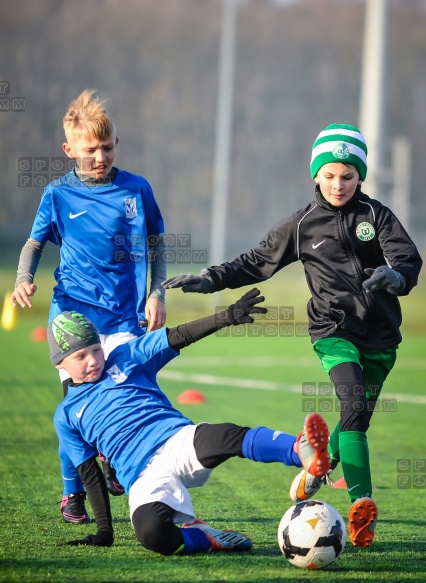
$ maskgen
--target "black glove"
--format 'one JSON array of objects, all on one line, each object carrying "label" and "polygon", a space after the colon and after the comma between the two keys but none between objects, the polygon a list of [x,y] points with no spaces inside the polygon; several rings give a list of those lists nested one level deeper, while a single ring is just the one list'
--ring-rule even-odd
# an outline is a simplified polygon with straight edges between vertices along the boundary
[{"label": "black glove", "polygon": [[85,545],[94,546],[104,546],[108,547],[112,546],[114,540],[113,531],[104,531],[100,530],[94,535],[88,535],[85,539],[69,541],[65,544],[73,546]]},{"label": "black glove", "polygon": [[258,289],[254,288],[241,297],[235,304],[230,305],[225,312],[227,320],[231,322],[232,325],[244,324],[249,323],[254,323],[254,318],[250,315],[255,313],[263,314],[267,313],[267,309],[263,307],[256,307],[256,304],[263,302],[265,300],[264,296],[259,296],[260,292]]},{"label": "black glove", "polygon": [[200,275],[186,274],[181,274],[168,278],[160,284],[166,289],[181,288],[184,293],[190,292],[203,293],[203,294],[212,293],[215,291],[215,284],[208,274],[208,269],[203,269],[200,273]]},{"label": "black glove", "polygon": [[404,276],[397,271],[387,266],[380,266],[375,269],[373,268],[367,268],[363,271],[370,277],[363,282],[363,286],[369,293],[370,291],[385,290],[396,295],[402,293],[405,287],[406,283]]}]

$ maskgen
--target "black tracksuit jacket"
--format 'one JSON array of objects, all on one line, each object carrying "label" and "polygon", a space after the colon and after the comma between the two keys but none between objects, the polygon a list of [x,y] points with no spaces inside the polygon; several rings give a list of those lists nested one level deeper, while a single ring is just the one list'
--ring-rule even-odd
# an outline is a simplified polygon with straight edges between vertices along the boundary
[{"label": "black tracksuit jacket", "polygon": [[416,284],[422,264],[422,260],[412,240],[391,210],[379,202],[362,193],[359,186],[349,202],[340,208],[333,207],[323,197],[317,185],[316,190],[316,200],[290,217],[282,219],[271,228],[256,247],[238,257],[231,262],[209,268],[208,273],[215,283],[215,292],[227,288],[234,289],[266,280],[287,265],[299,260],[303,263],[306,279],[312,296],[308,303],[309,332],[312,341],[329,337],[337,337],[346,339],[361,347],[373,349],[383,349],[397,346],[401,340],[400,327],[402,319],[400,304],[397,296],[383,290],[367,293],[361,283],[368,278],[363,270],[388,264],[404,276],[407,284],[401,295],[407,295]]}]

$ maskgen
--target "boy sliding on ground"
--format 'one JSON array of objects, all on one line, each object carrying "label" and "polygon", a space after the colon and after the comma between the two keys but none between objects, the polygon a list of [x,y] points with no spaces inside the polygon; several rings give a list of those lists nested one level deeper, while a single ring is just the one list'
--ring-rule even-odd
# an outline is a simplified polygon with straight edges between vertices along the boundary
[{"label": "boy sliding on ground", "polygon": [[[259,245],[230,262],[203,270],[200,275],[178,275],[162,283],[165,288],[181,287],[184,292],[212,293],[227,288],[233,289],[265,281],[287,265],[300,260],[304,266],[306,280],[312,296],[308,304],[309,331],[315,352],[321,360],[322,367],[329,375],[340,403],[340,420],[330,438],[329,449],[333,469],[340,461],[352,505],[349,511],[349,527],[352,545],[364,548],[372,543],[378,510],[373,500],[368,446],[366,433],[384,382],[396,360],[396,351],[400,341],[401,309],[397,296],[408,294],[416,284],[422,263],[415,245],[391,210],[362,192],[361,187],[367,173],[367,148],[364,138],[355,126],[332,123],[319,134],[313,145],[310,170],[316,185],[314,201],[288,218],[284,218],[271,228]],[[323,481],[303,469],[293,482],[290,493],[293,501],[305,500],[316,494]]]},{"label": "boy sliding on ground", "polygon": [[[148,322],[150,331],[163,327],[166,318],[164,290],[160,284],[166,274],[161,248],[164,229],[163,220],[150,185],[144,178],[113,167],[118,141],[114,122],[104,105],[91,91],[86,90],[71,103],[64,117],[63,124],[66,140],[62,147],[66,155],[75,161],[76,167],[60,179],[55,180],[46,187],[28,240],[22,250],[18,267],[16,286],[11,298],[12,304],[31,307],[31,298],[37,291],[34,278],[45,244],[49,241],[60,247],[60,263],[55,272],[56,281],[48,321],[65,310],[77,310],[88,316],[99,329],[103,349],[107,355],[114,347],[146,332]],[[65,522],[82,523],[90,521],[84,504],[85,496],[80,478],[64,452],[59,450],[64,487],[61,510]],[[115,472],[105,457],[101,456],[109,490],[112,495],[124,494],[124,490],[115,477]],[[69,375],[61,373],[64,395],[67,391]],[[151,278],[149,292],[147,280],[149,270]]]},{"label": "boy sliding on ground", "polygon": [[231,457],[242,457],[261,462],[279,462],[291,466],[303,466],[311,475],[320,476],[328,471],[330,464],[327,450],[328,430],[325,421],[316,413],[307,416],[302,433],[297,437],[261,426],[253,428],[237,426],[231,423],[214,424],[202,423],[197,425],[173,407],[156,382],[157,372],[179,354],[179,350],[227,326],[252,323],[254,313],[266,313],[266,309],[256,306],[265,299],[254,288],[225,311],[174,328],[158,330],[115,348],[105,362],[97,329],[85,316],[76,312],[66,312],[55,317],[48,327],[48,337],[51,361],[57,368],[66,370],[72,378],[67,395],[55,412],[54,421],[60,443],[75,465],[84,484],[94,513],[98,532],[81,540],[69,541],[71,545],[110,546],[114,540],[109,500],[103,475],[96,460],[98,450],[104,452],[116,469],[118,477],[129,495],[130,517],[138,539],[146,549],[165,555],[184,554],[213,550],[244,551],[251,549],[252,542],[241,533],[217,530],[201,520],[196,520],[188,488],[204,485],[214,468]]}]

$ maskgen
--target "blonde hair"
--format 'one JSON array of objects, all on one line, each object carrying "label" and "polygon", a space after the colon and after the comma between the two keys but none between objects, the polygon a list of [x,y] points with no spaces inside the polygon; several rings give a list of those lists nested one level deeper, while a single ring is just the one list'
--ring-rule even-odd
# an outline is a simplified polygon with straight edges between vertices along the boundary
[{"label": "blonde hair", "polygon": [[101,140],[107,139],[115,134],[115,125],[113,120],[104,106],[105,102],[94,95],[96,90],[84,90],[69,106],[67,111],[63,119],[63,125],[66,138],[68,141],[73,137],[77,139],[84,137],[94,137]]}]

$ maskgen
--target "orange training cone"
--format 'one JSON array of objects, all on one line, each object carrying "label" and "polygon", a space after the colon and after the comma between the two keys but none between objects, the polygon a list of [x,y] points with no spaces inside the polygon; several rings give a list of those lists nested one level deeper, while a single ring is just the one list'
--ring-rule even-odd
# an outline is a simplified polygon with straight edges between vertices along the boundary
[{"label": "orange training cone", "polygon": [[345,477],[342,477],[340,478],[334,482],[333,483],[332,487],[334,488],[341,489],[347,489],[347,484],[344,478]]},{"label": "orange training cone", "polygon": [[8,292],[5,294],[3,308],[1,318],[1,326],[3,330],[8,331],[12,330],[17,324],[17,311],[10,302],[11,292]]},{"label": "orange training cone", "polygon": [[200,404],[206,402],[206,399],[203,394],[199,391],[195,389],[186,390],[178,396],[178,402],[185,404]]},{"label": "orange training cone", "polygon": [[31,332],[31,339],[35,342],[40,342],[47,341],[47,329],[44,327],[40,327],[35,329]]},{"label": "orange training cone", "polygon": [[[334,482],[333,483],[332,487],[334,488],[341,489],[347,489],[347,484],[344,478],[345,477],[342,477],[340,478]],[[372,484],[372,488],[375,488],[374,484],[373,486]]]}]

